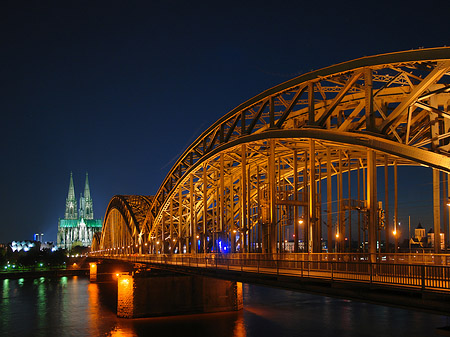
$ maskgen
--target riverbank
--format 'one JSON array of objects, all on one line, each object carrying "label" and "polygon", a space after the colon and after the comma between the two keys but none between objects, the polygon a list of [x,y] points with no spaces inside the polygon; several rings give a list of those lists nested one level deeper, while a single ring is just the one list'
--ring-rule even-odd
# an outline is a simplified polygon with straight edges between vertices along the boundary
[{"label": "riverbank", "polygon": [[75,276],[89,276],[89,268],[79,268],[77,269],[56,269],[44,270],[26,271],[4,272],[0,272],[0,279],[13,279],[26,278],[49,277]]}]

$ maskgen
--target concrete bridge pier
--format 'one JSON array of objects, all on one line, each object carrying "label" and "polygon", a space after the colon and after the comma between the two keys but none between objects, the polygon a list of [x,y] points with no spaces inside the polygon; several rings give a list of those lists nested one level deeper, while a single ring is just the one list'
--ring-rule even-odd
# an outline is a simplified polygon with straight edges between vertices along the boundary
[{"label": "concrete bridge pier", "polygon": [[125,318],[160,316],[166,316],[184,314],[219,312],[240,310],[243,306],[242,291],[242,283],[216,279],[207,277],[157,272],[123,273],[118,276],[117,316]]},{"label": "concrete bridge pier", "polygon": [[90,282],[97,282],[98,278],[98,264],[96,263],[89,263],[90,266],[89,273],[90,278]]},{"label": "concrete bridge pier", "polygon": [[114,281],[117,273],[131,272],[133,269],[133,264],[117,262],[112,263],[108,263],[104,261],[100,262],[99,261],[95,262],[89,262],[89,274],[90,282],[107,282]]}]

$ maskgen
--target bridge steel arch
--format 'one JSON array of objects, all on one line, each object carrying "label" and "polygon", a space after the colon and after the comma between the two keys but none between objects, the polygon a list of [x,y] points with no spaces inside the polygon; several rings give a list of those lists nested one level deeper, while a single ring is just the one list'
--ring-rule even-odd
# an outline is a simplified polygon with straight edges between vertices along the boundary
[{"label": "bridge steel arch", "polygon": [[[148,247],[146,252],[174,253],[223,252],[227,251],[275,253],[286,251],[285,242],[294,238],[294,251],[322,252],[322,239],[327,239],[329,252],[333,241],[336,252],[348,249],[343,238],[352,235],[351,215],[357,213],[358,242],[361,237],[360,229],[367,234],[371,259],[375,258],[377,240],[380,230],[384,230],[387,243],[390,239],[389,215],[383,225],[380,205],[377,199],[377,166],[393,167],[396,177],[398,165],[424,165],[433,169],[435,216],[435,239],[439,239],[440,228],[439,207],[439,171],[450,173],[450,48],[433,48],[370,56],[328,67],[302,75],[265,91],[240,105],[218,120],[190,145],[173,166],[153,199],[145,218],[138,225],[126,225],[134,239],[139,231]],[[343,181],[347,178],[348,191],[344,191]],[[326,224],[326,233],[322,233],[322,223]],[[357,192],[352,191],[351,186],[357,184]],[[326,219],[321,218],[325,209]],[[440,246],[436,240],[435,250]]]},{"label": "bridge steel arch", "polygon": [[100,238],[96,238],[95,242],[92,246],[92,250],[115,251],[118,253],[127,253],[142,251],[142,237],[146,232],[142,225],[150,208],[152,202],[151,197],[135,195],[116,195],[110,201],[105,214],[102,232]]}]

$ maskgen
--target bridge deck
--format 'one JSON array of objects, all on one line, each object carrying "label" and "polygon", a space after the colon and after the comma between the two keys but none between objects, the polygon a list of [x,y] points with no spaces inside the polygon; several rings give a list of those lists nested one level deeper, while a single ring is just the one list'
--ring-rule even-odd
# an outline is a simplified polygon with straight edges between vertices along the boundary
[{"label": "bridge deck", "polygon": [[305,260],[299,261],[286,259],[253,258],[242,257],[238,258],[232,256],[211,254],[201,255],[114,255],[100,256],[104,258],[127,261],[137,263],[156,264],[160,266],[169,266],[187,269],[198,269],[202,271],[216,272],[237,272],[255,276],[286,276],[301,279],[311,279],[357,283],[388,286],[396,288],[407,288],[437,292],[450,293],[450,266],[442,265],[398,263],[389,263],[385,262],[373,263],[365,261],[358,262],[352,261],[313,261]]}]

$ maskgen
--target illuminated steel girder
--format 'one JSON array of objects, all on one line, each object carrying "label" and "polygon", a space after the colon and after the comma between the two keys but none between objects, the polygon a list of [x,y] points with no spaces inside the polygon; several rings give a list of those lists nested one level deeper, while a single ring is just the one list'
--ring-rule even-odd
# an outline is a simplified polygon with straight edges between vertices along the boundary
[{"label": "illuminated steel girder", "polygon": [[[368,225],[370,252],[375,253],[377,212],[375,166],[423,165],[450,173],[450,48],[434,48],[372,56],[342,63],[302,75],[268,90],[243,103],[222,117],[191,144],[175,163],[154,197],[144,207],[138,202],[132,207],[107,207],[120,213],[132,242],[136,242],[136,235],[141,234],[144,241],[160,253],[224,251],[223,246],[232,251],[276,253],[284,251],[283,245],[295,233],[297,241],[303,235],[303,251],[321,252],[321,180],[327,179],[327,193],[331,194],[330,176],[339,175],[340,185],[336,186],[342,197],[342,175],[357,169],[359,177],[368,173],[366,190],[360,193],[360,178],[358,178],[358,200],[339,200],[339,223],[336,231],[336,245],[340,250],[345,249],[342,236],[338,239],[340,230],[345,231],[343,212],[356,210],[365,214]],[[332,240],[331,196],[327,196],[327,239]],[[102,242],[104,246],[111,235],[103,234]],[[297,242],[294,250],[301,250]],[[287,229],[293,229],[288,238]],[[113,202],[123,203],[120,198]]]}]

